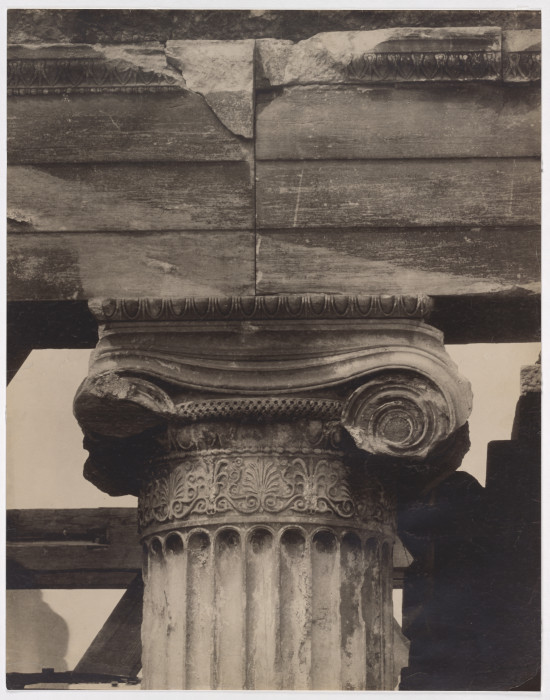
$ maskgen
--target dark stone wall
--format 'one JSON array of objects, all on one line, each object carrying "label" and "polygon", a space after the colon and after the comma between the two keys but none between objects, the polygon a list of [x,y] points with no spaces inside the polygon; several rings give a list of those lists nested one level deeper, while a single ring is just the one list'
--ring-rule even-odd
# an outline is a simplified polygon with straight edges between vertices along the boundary
[{"label": "dark stone wall", "polygon": [[236,39],[270,37],[299,41],[320,32],[335,31],[368,30],[399,26],[445,27],[452,26],[499,26],[504,29],[540,29],[540,11],[457,11],[339,10],[302,10],[296,11],[274,10],[66,10],[41,9],[19,10],[8,10],[8,43],[41,42],[84,43],[120,43],[185,39]]}]

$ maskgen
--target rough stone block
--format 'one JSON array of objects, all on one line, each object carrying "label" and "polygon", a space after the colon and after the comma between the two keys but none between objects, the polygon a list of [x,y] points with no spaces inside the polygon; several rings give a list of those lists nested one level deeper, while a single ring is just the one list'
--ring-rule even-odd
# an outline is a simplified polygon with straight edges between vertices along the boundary
[{"label": "rough stone block", "polygon": [[524,395],[530,393],[541,393],[541,381],[542,377],[541,368],[541,364],[536,364],[522,367],[520,375],[521,395]]},{"label": "rough stone block", "polygon": [[198,41],[168,41],[166,47],[167,62],[182,74],[187,88],[204,96],[223,124],[234,133],[249,138],[253,138],[254,80],[254,40],[232,41]]}]

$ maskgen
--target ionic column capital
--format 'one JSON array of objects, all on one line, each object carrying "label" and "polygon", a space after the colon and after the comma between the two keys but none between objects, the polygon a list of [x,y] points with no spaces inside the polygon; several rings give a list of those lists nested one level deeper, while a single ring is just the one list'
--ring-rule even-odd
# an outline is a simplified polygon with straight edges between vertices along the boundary
[{"label": "ionic column capital", "polygon": [[[90,361],[90,372],[75,398],[75,413],[92,446],[88,475],[102,488],[121,494],[125,488],[108,453],[128,444],[128,440],[169,423],[182,425],[219,420],[235,422],[286,422],[304,418],[331,420],[345,428],[359,449],[371,454],[421,461],[467,421],[471,408],[470,384],[462,378],[444,348],[442,333],[426,323],[431,307],[431,299],[421,296],[292,295],[277,297],[248,297],[197,299],[95,300],[89,304],[100,325],[100,339]],[[130,475],[126,492],[137,491]]]}]

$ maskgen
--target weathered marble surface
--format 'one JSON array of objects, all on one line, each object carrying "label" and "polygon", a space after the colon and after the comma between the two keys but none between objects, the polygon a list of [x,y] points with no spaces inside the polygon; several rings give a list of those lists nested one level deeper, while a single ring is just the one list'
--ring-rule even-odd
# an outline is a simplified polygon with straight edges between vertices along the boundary
[{"label": "weathered marble surface", "polygon": [[[301,160],[419,158],[507,157],[540,156],[540,91],[538,87],[491,85],[474,83],[443,90],[440,85],[408,86],[291,86],[277,92],[260,92],[257,99],[256,156],[257,160]],[[407,116],[405,129],[403,122],[404,111]]]},{"label": "weathered marble surface", "polygon": [[188,294],[222,296],[236,294],[254,294],[255,250],[256,244],[254,231],[156,231],[143,233],[121,232],[40,233],[27,230],[23,235],[14,234],[8,237],[9,262],[8,267],[10,300],[76,299],[87,300],[105,291],[114,296],[127,295],[140,296],[145,283],[150,289],[169,296]]},{"label": "weathered marble surface", "polygon": [[166,47],[166,59],[168,64],[181,72],[187,89],[202,95],[223,124],[235,134],[248,138],[253,138],[254,106],[254,60],[255,42],[251,40],[229,42],[209,41],[168,41]]},{"label": "weathered marble surface", "polygon": [[[353,228],[341,230],[313,228],[266,230],[259,233],[256,260],[256,288],[258,293],[271,294],[321,292],[329,288],[335,293],[369,293],[382,288],[391,293],[427,293],[431,295],[454,295],[457,300],[463,295],[484,295],[487,313],[490,307],[489,294],[498,294],[507,288],[511,295],[536,293],[540,286],[540,270],[541,250],[540,229],[536,227],[476,227],[462,226],[423,228]],[[502,314],[506,309],[505,294],[501,294]],[[490,315],[494,319],[494,307]]]},{"label": "weathered marble surface", "polygon": [[[537,233],[539,202],[540,104],[538,84],[540,30],[490,22],[483,26],[419,26],[416,20],[408,26],[375,27],[368,31],[323,32],[296,43],[284,38],[190,41],[173,35],[167,41],[67,43],[25,43],[8,47],[9,127],[8,131],[10,264],[8,281],[11,300],[83,299],[117,293],[126,284],[129,293],[143,296],[302,292],[426,292],[460,297],[472,293],[538,293],[539,285]],[[445,62],[445,84],[429,56]],[[111,256],[119,242],[125,244],[125,256]],[[212,273],[202,271],[211,256]],[[236,262],[240,253],[246,261],[244,269]],[[407,129],[402,128],[402,114],[408,114]]]},{"label": "weathered marble surface", "polygon": [[[301,84],[327,84],[383,80],[404,81],[439,79],[473,79],[476,69],[480,79],[499,80],[498,67],[501,48],[501,30],[493,27],[422,29],[400,27],[369,32],[327,32],[296,43],[290,41],[263,39],[257,41],[261,81],[271,87]],[[473,52],[471,68],[468,56]]]},{"label": "weathered marble surface", "polygon": [[243,162],[221,163],[155,163],[146,168],[146,176],[140,164],[115,162],[95,164],[42,164],[30,166],[8,166],[8,218],[17,226],[26,225],[27,230],[55,232],[98,231],[143,231],[249,229],[253,227],[253,187],[250,164]]}]

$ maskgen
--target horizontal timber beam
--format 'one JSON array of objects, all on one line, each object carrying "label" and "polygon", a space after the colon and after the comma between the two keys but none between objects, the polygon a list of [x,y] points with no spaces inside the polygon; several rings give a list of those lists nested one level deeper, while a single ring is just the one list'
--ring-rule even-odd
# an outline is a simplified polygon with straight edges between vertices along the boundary
[{"label": "horizontal timber beam", "polygon": [[19,589],[42,588],[126,588],[141,569],[141,550],[138,539],[136,508],[98,508],[94,509],[49,509],[7,510],[7,587]]}]

